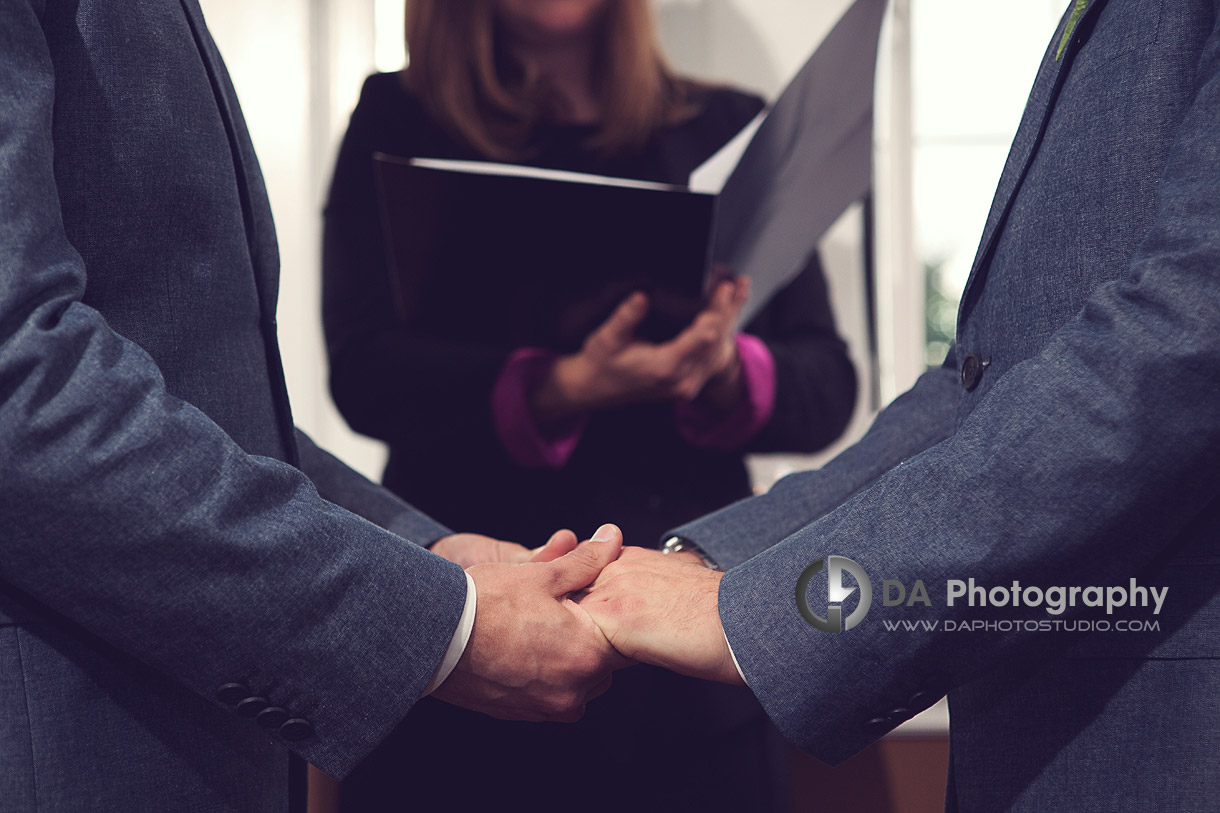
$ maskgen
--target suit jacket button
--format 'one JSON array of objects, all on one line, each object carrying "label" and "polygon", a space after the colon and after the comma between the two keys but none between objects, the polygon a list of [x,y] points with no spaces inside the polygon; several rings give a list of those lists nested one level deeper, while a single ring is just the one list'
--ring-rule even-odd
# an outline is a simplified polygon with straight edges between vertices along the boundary
[{"label": "suit jacket button", "polygon": [[900,707],[892,710],[889,715],[892,720],[898,722],[904,721],[909,719],[914,715],[911,709]]},{"label": "suit jacket button", "polygon": [[283,723],[279,728],[279,734],[283,739],[294,742],[303,740],[313,735],[314,731],[312,724],[307,720],[300,718],[292,718]]},{"label": "suit jacket button", "polygon": [[283,725],[290,717],[289,713],[284,709],[280,707],[271,706],[264,709],[257,714],[255,718],[257,724],[261,727],[267,729],[276,729]]},{"label": "suit jacket button", "polygon": [[887,732],[893,725],[889,717],[879,717],[870,720],[864,724],[865,729],[868,734],[879,736]]},{"label": "suit jacket button", "polygon": [[251,696],[246,698],[238,703],[236,707],[237,714],[242,717],[252,719],[268,707],[269,702],[266,698],[255,696]]},{"label": "suit jacket button", "polygon": [[939,698],[937,695],[931,692],[917,692],[909,699],[909,706],[916,711],[922,711],[932,706]]},{"label": "suit jacket button", "polygon": [[250,690],[248,686],[238,683],[229,683],[221,686],[217,693],[217,699],[226,704],[226,705],[235,706],[244,699],[250,696]]},{"label": "suit jacket button", "polygon": [[961,381],[964,388],[968,392],[976,389],[982,377],[986,365],[976,354],[969,354],[964,358],[961,370]]}]

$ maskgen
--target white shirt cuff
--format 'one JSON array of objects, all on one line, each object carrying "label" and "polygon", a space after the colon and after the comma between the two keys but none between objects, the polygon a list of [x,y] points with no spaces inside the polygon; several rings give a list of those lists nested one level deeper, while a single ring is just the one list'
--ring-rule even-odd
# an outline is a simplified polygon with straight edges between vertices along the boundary
[{"label": "white shirt cuff", "polygon": [[726,645],[728,648],[735,667],[743,682],[748,686],[748,682],[740,666],[729,642],[727,638],[727,633],[724,633]]},{"label": "white shirt cuff", "polygon": [[477,600],[475,584],[471,576],[466,573],[467,589],[464,609],[450,643],[439,667],[432,680],[424,691],[422,696],[427,696],[436,690],[451,674],[465,651],[472,631],[475,617]]}]

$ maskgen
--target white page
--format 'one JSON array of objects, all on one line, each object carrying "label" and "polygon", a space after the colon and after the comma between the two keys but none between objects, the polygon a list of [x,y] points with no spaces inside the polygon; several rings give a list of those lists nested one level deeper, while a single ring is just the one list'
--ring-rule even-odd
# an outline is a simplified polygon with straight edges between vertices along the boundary
[{"label": "white page", "polygon": [[763,110],[732,139],[713,155],[691,173],[688,184],[691,191],[713,194],[719,194],[766,117],[768,111]]},{"label": "white page", "polygon": [[415,166],[446,171],[498,176],[532,178],[536,179],[658,191],[684,191],[684,187],[660,183],[519,165],[480,161],[424,158],[412,158],[408,162]]},{"label": "white page", "polygon": [[865,195],[871,187],[872,132],[874,81],[879,32],[888,0],[855,0],[772,107],[731,174],[719,196],[714,260],[753,280],[753,293],[742,314],[744,324],[774,293],[805,267],[820,238],[846,208]]}]

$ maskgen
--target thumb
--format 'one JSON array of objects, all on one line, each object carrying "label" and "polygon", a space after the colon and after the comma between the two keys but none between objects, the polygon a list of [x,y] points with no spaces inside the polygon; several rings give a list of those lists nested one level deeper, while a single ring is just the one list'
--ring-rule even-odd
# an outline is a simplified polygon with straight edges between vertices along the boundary
[{"label": "thumb", "polygon": [[749,299],[752,292],[752,280],[748,277],[741,277],[738,281],[735,302],[739,307],[744,305]]},{"label": "thumb", "polygon": [[561,595],[585,588],[594,581],[604,568],[619,557],[622,549],[622,532],[616,525],[607,524],[600,527],[591,539],[581,544],[549,565],[554,571],[552,586],[556,595]]},{"label": "thumb", "polygon": [[735,280],[730,279],[720,282],[713,291],[707,310],[723,312],[731,309],[738,294],[738,285]]},{"label": "thumb", "polygon": [[564,529],[554,533],[544,545],[532,551],[528,561],[533,562],[550,562],[574,550],[578,545],[578,539],[572,531]]}]

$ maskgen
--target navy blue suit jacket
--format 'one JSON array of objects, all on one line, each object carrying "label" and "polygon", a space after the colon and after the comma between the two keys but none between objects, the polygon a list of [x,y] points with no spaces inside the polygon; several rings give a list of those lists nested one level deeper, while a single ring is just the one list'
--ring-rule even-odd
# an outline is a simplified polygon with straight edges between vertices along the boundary
[{"label": "navy blue suit jacket", "polygon": [[[448,532],[317,449],[293,428],[276,345],[277,250],[265,189],[237,103],[196,1],[0,0],[0,810],[285,810],[290,748],[333,775],[342,776],[404,716],[435,672],[463,608],[466,581],[461,569],[418,547]],[[252,719],[264,705],[277,711]]]},{"label": "navy blue suit jacket", "polygon": [[[753,690],[786,735],[816,756],[838,763],[948,691],[952,724],[951,808],[963,810],[1215,810],[1220,794],[1220,375],[1220,35],[1216,0],[1092,0],[1059,56],[1067,15],[1050,45],[1008,158],[960,309],[955,350],[882,413],[863,440],[819,471],[790,476],[762,495],[677,530],[731,569],[722,581],[720,611],[730,643]],[[1056,619],[1041,608],[947,606],[947,580],[972,578],[985,586],[1129,586],[1131,578],[1170,589],[1159,617],[1150,608],[1111,615],[1087,607],[1059,618],[1160,622],[1153,632],[1056,633],[1033,630],[1003,631],[998,622]],[[861,564],[875,588],[872,609],[859,626],[837,635],[816,630],[798,612],[793,588],[807,565],[834,554]],[[900,581],[909,589],[921,578],[933,606],[883,606],[882,580]],[[993,630],[947,633],[944,624],[997,621]],[[928,621],[928,629],[888,631],[884,621]],[[825,571],[811,604],[827,608]]]}]

